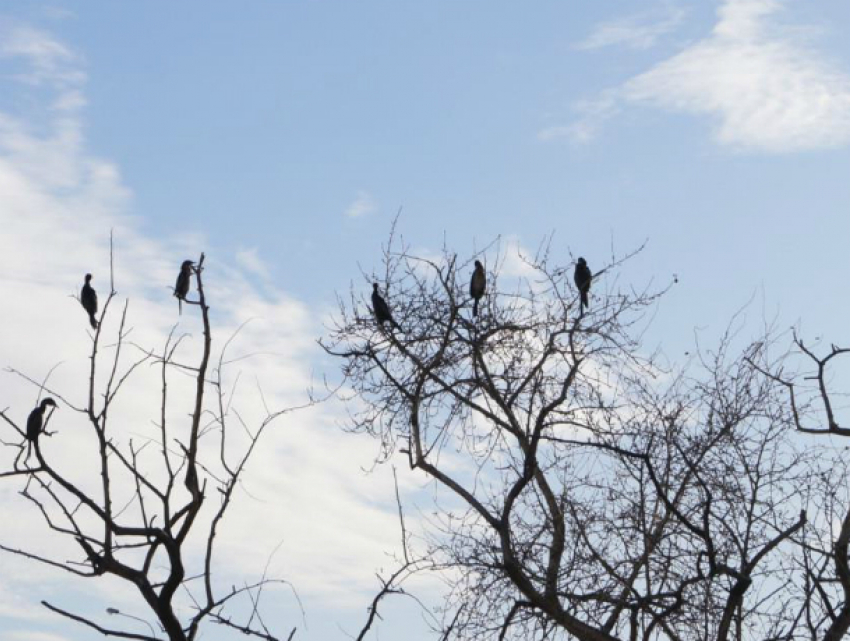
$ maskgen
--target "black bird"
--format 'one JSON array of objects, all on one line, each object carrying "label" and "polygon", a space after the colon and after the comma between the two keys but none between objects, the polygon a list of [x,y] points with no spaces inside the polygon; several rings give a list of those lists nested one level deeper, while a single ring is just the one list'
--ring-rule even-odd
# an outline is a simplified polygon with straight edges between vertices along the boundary
[{"label": "black bird", "polygon": [[181,266],[180,272],[177,278],[174,291],[174,296],[178,298],[179,311],[182,315],[182,301],[184,301],[189,291],[192,272],[194,262],[190,260],[184,260]]},{"label": "black bird", "polygon": [[26,437],[30,442],[34,442],[42,431],[44,416],[48,406],[57,407],[55,402],[51,397],[46,397],[41,402],[30,414],[27,420],[27,424]]},{"label": "black bird", "polygon": [[589,297],[588,295],[592,278],[592,274],[584,258],[579,257],[575,268],[574,277],[574,281],[581,295],[581,311],[583,312],[585,307],[589,307]]},{"label": "black bird", "polygon": [[92,276],[90,273],[85,275],[85,282],[81,290],[80,299],[81,304],[89,315],[91,327],[96,330],[98,329],[98,323],[95,317],[98,310],[98,303],[96,291],[91,287],[90,283]]},{"label": "black bird", "polygon": [[397,322],[392,317],[391,313],[387,304],[383,297],[378,293],[378,284],[373,282],[372,302],[373,312],[378,323],[382,326],[385,322],[389,322],[391,326],[397,329],[401,329]]},{"label": "black bird", "polygon": [[470,281],[470,296],[474,299],[473,312],[473,316],[477,318],[479,300],[483,297],[486,287],[486,273],[483,266],[480,261],[476,260],[475,263],[475,268]]}]

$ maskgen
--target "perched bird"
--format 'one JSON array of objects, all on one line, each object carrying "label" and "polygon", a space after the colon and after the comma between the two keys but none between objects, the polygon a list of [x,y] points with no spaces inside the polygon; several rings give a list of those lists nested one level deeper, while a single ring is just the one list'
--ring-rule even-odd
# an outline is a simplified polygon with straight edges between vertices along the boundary
[{"label": "perched bird", "polygon": [[486,285],[486,273],[482,264],[479,260],[475,260],[475,268],[470,281],[470,296],[474,299],[473,310],[473,316],[477,318],[478,312],[478,306],[479,300],[484,296]]},{"label": "perched bird", "polygon": [[91,287],[90,282],[93,276],[89,273],[85,275],[85,282],[81,290],[80,297],[80,301],[89,316],[91,327],[96,330],[98,329],[98,323],[95,317],[98,310],[98,304],[96,291]]},{"label": "perched bird", "polygon": [[401,329],[397,322],[392,317],[391,313],[387,304],[383,297],[378,293],[378,284],[373,282],[372,302],[373,312],[378,323],[382,326],[385,322],[389,322],[391,326],[397,329]]},{"label": "perched bird", "polygon": [[180,272],[177,278],[174,290],[174,296],[178,298],[179,311],[182,315],[182,301],[184,301],[189,291],[191,278],[194,262],[190,260],[184,260],[181,266]]},{"label": "perched bird", "polygon": [[57,407],[55,402],[51,397],[46,397],[41,402],[30,414],[27,420],[27,424],[26,437],[30,442],[34,442],[42,431],[44,419],[44,415],[48,406]]},{"label": "perched bird", "polygon": [[581,297],[581,311],[583,312],[585,307],[589,307],[589,297],[588,295],[592,278],[592,274],[584,258],[579,257],[575,268],[574,277],[574,282],[580,293]]}]

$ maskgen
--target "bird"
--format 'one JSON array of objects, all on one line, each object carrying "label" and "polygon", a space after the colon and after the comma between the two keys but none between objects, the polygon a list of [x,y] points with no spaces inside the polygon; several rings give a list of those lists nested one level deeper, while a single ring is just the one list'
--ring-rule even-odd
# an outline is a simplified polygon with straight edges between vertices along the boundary
[{"label": "bird", "polygon": [[478,306],[479,300],[484,296],[486,285],[486,273],[482,264],[479,260],[475,260],[475,268],[470,281],[470,296],[474,299],[473,310],[473,316],[477,318],[478,312]]},{"label": "bird", "polygon": [[589,307],[589,297],[588,295],[592,278],[592,273],[583,257],[579,257],[576,264],[574,275],[574,281],[581,295],[581,311],[583,312],[585,307]]},{"label": "bird", "polygon": [[180,314],[182,314],[182,301],[186,300],[190,285],[192,270],[194,262],[190,260],[184,260],[181,266],[180,272],[177,278],[174,290],[174,296],[178,298],[178,302]]},{"label": "bird", "polygon": [[56,407],[56,403],[51,397],[45,397],[41,402],[30,414],[27,420],[26,438],[31,442],[35,442],[43,428],[44,414],[48,406]]},{"label": "bird", "polygon": [[376,319],[379,325],[383,326],[385,322],[389,322],[391,326],[397,329],[401,329],[397,322],[392,317],[391,313],[387,304],[383,297],[378,293],[378,284],[373,282],[372,303],[373,311]]},{"label": "bird", "polygon": [[90,282],[92,278],[92,274],[88,273],[85,276],[85,282],[81,289],[80,298],[80,302],[88,314],[92,329],[98,330],[98,323],[95,317],[98,310],[98,303],[96,291],[91,287]]}]

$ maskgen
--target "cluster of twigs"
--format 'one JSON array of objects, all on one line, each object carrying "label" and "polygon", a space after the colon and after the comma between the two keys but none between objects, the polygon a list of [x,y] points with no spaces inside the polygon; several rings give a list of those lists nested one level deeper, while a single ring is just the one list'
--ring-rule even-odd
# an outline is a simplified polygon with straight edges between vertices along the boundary
[{"label": "cluster of twigs", "polygon": [[[834,485],[847,466],[829,450],[802,447],[797,435],[816,408],[799,400],[794,381],[773,370],[765,336],[733,356],[734,335],[728,333],[713,352],[700,351],[691,366],[676,370],[641,345],[641,334],[662,292],[619,285],[620,269],[631,256],[613,259],[594,275],[589,309],[583,309],[569,266],[554,262],[547,246],[528,259],[519,278],[501,275],[502,259],[487,272],[487,291],[476,317],[467,285],[473,267],[447,250],[438,258],[421,258],[390,241],[380,282],[397,327],[377,323],[355,294],[343,303],[324,348],[339,359],[354,400],[352,429],[372,435],[381,443],[380,461],[403,453],[410,468],[428,475],[443,491],[431,547],[432,559],[452,576],[443,632],[447,638],[580,639],[590,641],[622,639],[841,639],[850,609],[850,573],[847,568],[850,516],[846,484]],[[835,419],[824,378],[825,364],[845,352],[835,347],[826,358],[817,358],[798,341],[796,346],[816,364],[815,378],[832,434],[845,434]],[[833,533],[834,515],[846,515],[840,534]]]}]

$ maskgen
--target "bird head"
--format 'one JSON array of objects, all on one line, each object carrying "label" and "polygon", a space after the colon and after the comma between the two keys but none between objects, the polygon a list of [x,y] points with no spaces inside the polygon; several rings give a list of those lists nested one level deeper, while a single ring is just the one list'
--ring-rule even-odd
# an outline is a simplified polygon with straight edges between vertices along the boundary
[{"label": "bird head", "polygon": [[56,407],[57,405],[55,401],[51,397],[47,397],[42,400],[40,405],[43,411],[44,410],[45,410],[47,406],[51,406]]},{"label": "bird head", "polygon": [[577,261],[577,264],[581,266],[586,266],[586,261],[583,257],[579,257]]},{"label": "bird head", "polygon": [[194,261],[190,260],[184,260],[181,267],[182,270],[189,270],[194,265]]},{"label": "bird head", "polygon": [[88,283],[89,283],[92,278],[92,275],[89,273],[88,272],[85,276],[85,282]]},{"label": "bird head", "polygon": [[378,291],[378,283],[373,283],[373,291],[376,292]]},{"label": "bird head", "polygon": [[478,260],[474,260],[476,261],[474,263],[476,268],[483,268],[483,267],[482,263]]}]

